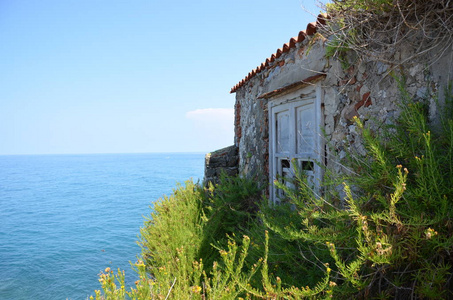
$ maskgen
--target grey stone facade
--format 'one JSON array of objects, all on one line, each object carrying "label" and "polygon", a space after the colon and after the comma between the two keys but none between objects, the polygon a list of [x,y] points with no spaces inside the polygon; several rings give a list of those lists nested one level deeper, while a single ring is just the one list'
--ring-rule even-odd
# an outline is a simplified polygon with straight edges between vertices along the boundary
[{"label": "grey stone facade", "polygon": [[[243,80],[231,90],[236,93],[235,116],[235,145],[238,150],[238,172],[243,176],[264,178],[263,182],[268,183],[269,169],[269,118],[268,107],[269,99],[275,94],[293,93],[310,84],[320,85],[321,111],[321,125],[323,133],[324,145],[328,145],[322,150],[324,159],[321,163],[336,171],[341,172],[341,160],[346,154],[347,149],[365,155],[365,150],[352,119],[356,115],[366,125],[377,131],[384,124],[392,123],[399,114],[401,104],[397,80],[392,76],[405,77],[407,90],[416,102],[417,98],[431,98],[430,109],[432,123],[437,121],[438,108],[435,100],[438,95],[440,104],[444,93],[440,89],[453,79],[453,50],[443,54],[434,64],[424,64],[419,62],[403,63],[397,67],[377,61],[363,61],[346,68],[341,62],[325,56],[327,39],[315,33],[317,27],[311,23],[312,28],[300,33],[298,40],[292,39]],[[403,49],[394,53],[402,61],[413,54],[411,49]]]}]

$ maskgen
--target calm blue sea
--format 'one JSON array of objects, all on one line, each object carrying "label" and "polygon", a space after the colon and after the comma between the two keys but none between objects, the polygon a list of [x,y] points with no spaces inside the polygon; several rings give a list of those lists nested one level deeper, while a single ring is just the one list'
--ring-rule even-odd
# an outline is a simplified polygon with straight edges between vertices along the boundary
[{"label": "calm blue sea", "polygon": [[133,283],[136,278],[128,262],[134,262],[141,249],[136,243],[140,228],[143,224],[143,216],[149,216],[151,203],[165,194],[170,194],[176,183],[192,178],[196,181],[203,178],[204,154],[168,154],[104,154],[82,155],[40,155],[0,156],[0,299],[31,299],[35,300],[62,299],[85,299],[100,287],[97,279],[99,272],[107,267],[125,269],[128,283]]}]

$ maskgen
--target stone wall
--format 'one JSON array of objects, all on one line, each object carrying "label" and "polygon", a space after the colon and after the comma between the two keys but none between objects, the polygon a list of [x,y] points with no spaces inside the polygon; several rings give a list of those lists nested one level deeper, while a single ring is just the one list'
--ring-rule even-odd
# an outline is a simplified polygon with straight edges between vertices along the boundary
[{"label": "stone wall", "polygon": [[[331,60],[329,65],[322,71],[328,74],[323,84],[324,102],[324,127],[326,142],[331,146],[327,150],[328,160],[330,167],[338,171],[342,170],[339,164],[334,163],[345,157],[347,151],[351,150],[360,155],[366,155],[365,149],[352,119],[356,115],[368,127],[378,133],[383,124],[392,124],[401,112],[401,94],[398,84],[398,80],[405,80],[404,87],[412,101],[421,101],[428,98],[431,122],[436,123],[439,111],[437,106],[444,101],[443,89],[453,78],[453,64],[451,58],[446,60],[445,56],[451,56],[450,52],[443,57],[445,64],[441,67],[433,65],[429,66],[418,61],[399,65],[397,68],[378,61],[367,61],[344,69],[338,61]],[[403,52],[395,53],[402,61],[413,54],[406,48]]]},{"label": "stone wall", "polygon": [[[247,177],[263,176],[267,179],[269,162],[269,145],[267,100],[260,96],[321,74],[325,74],[325,78],[321,83],[323,118],[322,122],[325,135],[327,166],[341,172],[339,161],[346,155],[346,150],[352,150],[365,156],[365,150],[352,119],[356,115],[367,125],[377,132],[383,124],[391,124],[399,114],[401,105],[397,80],[394,76],[401,78],[405,76],[408,93],[413,97],[413,101],[424,98],[430,99],[431,120],[435,122],[438,111],[435,101],[437,95],[442,99],[440,88],[453,78],[452,52],[445,53],[435,64],[428,65],[419,62],[405,63],[397,67],[377,61],[366,61],[347,67],[337,60],[325,58],[326,39],[318,35],[313,35],[295,45],[270,63],[266,60],[266,68],[248,77],[235,88],[236,96],[235,113],[235,145],[238,149],[239,162],[238,169],[239,173]],[[413,54],[409,49],[394,52],[402,61]],[[351,62],[355,57],[350,57]]]},{"label": "stone wall", "polygon": [[263,99],[253,99],[249,97],[245,97],[241,102],[237,101],[236,106],[241,108],[240,111],[236,110],[236,120],[238,120],[235,127],[236,136],[235,141],[235,145],[238,149],[239,161],[239,168],[241,173],[249,177],[260,177],[268,173],[268,144],[269,140],[268,133],[268,124],[267,101]]},{"label": "stone wall", "polygon": [[323,44],[319,41],[310,45],[311,55],[311,59],[306,58],[308,38],[306,42],[297,44],[293,49],[274,61],[267,69],[253,77],[243,86],[236,91],[235,144],[238,148],[239,152],[239,172],[245,176],[258,178],[267,184],[269,171],[269,139],[268,100],[264,98],[258,98],[259,96],[290,84],[319,74],[325,64],[324,52],[319,50],[323,49]]},{"label": "stone wall", "polygon": [[206,153],[205,160],[205,169],[204,182],[206,186],[210,182],[215,184],[218,183],[220,175],[223,172],[230,176],[234,176],[238,174],[238,150],[236,146],[233,145],[207,154]]}]

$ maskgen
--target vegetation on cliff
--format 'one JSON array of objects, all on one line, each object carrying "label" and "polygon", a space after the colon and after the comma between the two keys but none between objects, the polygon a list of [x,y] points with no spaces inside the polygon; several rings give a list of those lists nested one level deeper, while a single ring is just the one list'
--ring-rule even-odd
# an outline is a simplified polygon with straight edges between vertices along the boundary
[{"label": "vegetation on cliff", "polygon": [[[443,110],[440,128],[430,128],[426,103],[412,101],[402,88],[402,114],[395,124],[383,128],[379,135],[365,128],[359,120],[355,119],[367,147],[369,156],[365,157],[350,153],[346,166],[349,171],[347,175],[326,174],[323,196],[315,196],[307,186],[303,172],[296,172],[291,188],[277,183],[284,191],[287,198],[285,203],[276,207],[269,206],[267,199],[258,202],[260,192],[255,182],[244,179],[223,177],[220,184],[206,189],[189,181],[183,186],[179,186],[170,197],[166,197],[155,203],[152,214],[141,231],[142,259],[133,265],[140,277],[133,288],[126,289],[124,285],[124,272],[115,273],[108,269],[99,276],[102,290],[96,291],[96,299],[264,299],[339,298],[411,298],[443,299],[452,297],[453,205],[453,101],[450,93]],[[341,192],[336,188],[340,182],[343,187]]]}]

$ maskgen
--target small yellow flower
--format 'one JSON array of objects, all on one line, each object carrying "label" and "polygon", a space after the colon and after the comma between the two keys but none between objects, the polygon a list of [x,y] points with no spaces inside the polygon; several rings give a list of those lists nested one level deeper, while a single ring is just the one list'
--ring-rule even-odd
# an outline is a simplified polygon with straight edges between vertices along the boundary
[{"label": "small yellow flower", "polygon": [[145,266],[143,262],[143,261],[140,260],[136,262],[135,265],[135,266],[140,267],[144,267]]},{"label": "small yellow flower", "polygon": [[196,294],[199,294],[201,291],[201,287],[197,285],[192,287],[192,292]]},{"label": "small yellow flower", "polygon": [[108,266],[105,270],[105,274],[106,273],[110,272],[110,268]]},{"label": "small yellow flower", "polygon": [[425,235],[427,239],[431,239],[434,236],[438,234],[438,232],[431,228],[429,228],[425,231]]}]

